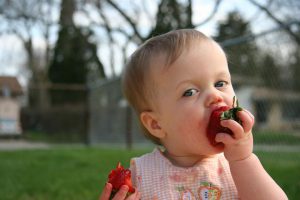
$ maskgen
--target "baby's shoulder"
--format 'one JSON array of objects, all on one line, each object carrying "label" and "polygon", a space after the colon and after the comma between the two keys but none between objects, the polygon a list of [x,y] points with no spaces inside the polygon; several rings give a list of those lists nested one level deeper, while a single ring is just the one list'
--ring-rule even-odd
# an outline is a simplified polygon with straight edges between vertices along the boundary
[{"label": "baby's shoulder", "polygon": [[141,162],[145,163],[146,162],[151,162],[151,163],[161,159],[159,150],[156,147],[153,151],[142,155],[141,156],[132,158],[131,161],[132,163]]}]

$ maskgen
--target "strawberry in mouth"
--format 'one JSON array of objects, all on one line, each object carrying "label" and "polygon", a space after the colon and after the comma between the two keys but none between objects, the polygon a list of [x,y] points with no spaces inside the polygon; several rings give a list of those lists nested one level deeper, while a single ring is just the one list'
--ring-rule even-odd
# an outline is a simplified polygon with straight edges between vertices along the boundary
[{"label": "strawberry in mouth", "polygon": [[221,123],[222,120],[227,120],[231,119],[236,121],[241,124],[242,124],[241,120],[237,117],[237,112],[241,111],[242,109],[243,108],[239,107],[238,102],[234,96],[233,101],[233,105],[231,109],[229,106],[223,106],[218,108],[212,112],[210,117],[209,122],[207,129],[207,136],[210,142],[213,146],[216,146],[221,143],[215,142],[215,138],[218,133],[226,133],[233,136],[233,132],[228,128],[222,126]]}]

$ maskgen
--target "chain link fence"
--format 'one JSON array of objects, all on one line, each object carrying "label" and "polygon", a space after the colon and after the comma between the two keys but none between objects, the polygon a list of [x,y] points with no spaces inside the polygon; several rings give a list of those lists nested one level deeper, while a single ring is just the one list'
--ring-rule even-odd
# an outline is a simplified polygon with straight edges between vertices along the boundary
[{"label": "chain link fence", "polygon": [[[295,89],[296,88],[293,81],[295,77],[292,66],[295,62],[296,50],[297,46],[283,28],[278,28],[266,31],[256,35],[252,35],[228,40],[220,42],[227,54],[234,87],[241,106],[249,110],[255,115],[256,121],[254,132],[255,144],[280,146],[287,145],[295,145],[299,148],[300,142],[300,92]],[[94,144],[127,144],[130,148],[132,144],[151,144],[143,135],[136,116],[128,106],[122,95],[120,84],[120,78],[116,78],[108,81],[94,80],[89,82],[89,129],[88,135],[89,143]]]},{"label": "chain link fence", "polygon": [[127,144],[128,147],[133,143],[143,144],[148,142],[143,136],[140,129],[136,115],[133,114],[133,110],[128,106],[125,100],[122,95],[120,81],[120,77],[112,80],[103,82],[101,81],[90,86],[89,95],[89,111],[90,115],[89,122],[89,140],[90,144],[95,144],[99,143],[104,144],[114,144],[118,145],[123,144]]}]

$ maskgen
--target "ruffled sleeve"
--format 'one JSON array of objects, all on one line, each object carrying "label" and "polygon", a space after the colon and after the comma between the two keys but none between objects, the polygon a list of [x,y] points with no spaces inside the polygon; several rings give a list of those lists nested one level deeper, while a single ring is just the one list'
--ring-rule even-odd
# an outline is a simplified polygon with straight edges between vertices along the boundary
[{"label": "ruffled sleeve", "polygon": [[130,161],[130,162],[131,178],[133,186],[136,187],[137,187],[137,170],[135,158],[132,158]]}]

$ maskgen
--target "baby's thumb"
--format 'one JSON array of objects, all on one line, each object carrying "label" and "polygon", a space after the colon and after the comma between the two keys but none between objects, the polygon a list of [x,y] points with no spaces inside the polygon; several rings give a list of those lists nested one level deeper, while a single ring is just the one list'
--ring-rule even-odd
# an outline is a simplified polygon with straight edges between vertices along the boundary
[{"label": "baby's thumb", "polygon": [[215,138],[216,143],[217,142],[220,142],[226,145],[229,145],[234,143],[234,138],[230,135],[226,133],[218,133]]}]

